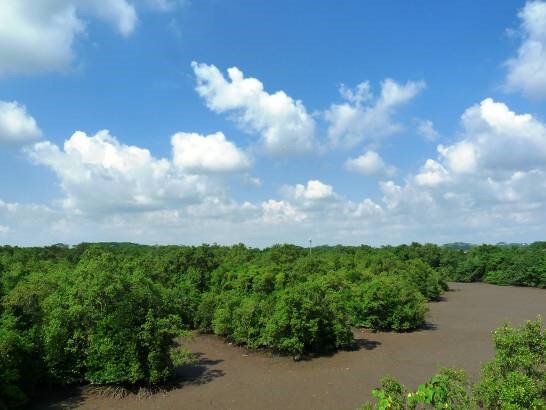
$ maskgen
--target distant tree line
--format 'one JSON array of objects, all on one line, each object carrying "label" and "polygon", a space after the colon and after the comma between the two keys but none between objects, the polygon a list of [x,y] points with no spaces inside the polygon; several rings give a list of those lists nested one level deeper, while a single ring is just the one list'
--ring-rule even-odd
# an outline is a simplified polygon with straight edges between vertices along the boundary
[{"label": "distant tree line", "polygon": [[38,248],[0,247],[0,408],[24,405],[37,386],[46,383],[63,385],[74,383],[152,385],[169,380],[175,367],[185,364],[188,356],[175,340],[191,331],[212,332],[238,344],[295,355],[332,350],[353,345],[352,326],[407,331],[423,326],[427,309],[426,302],[438,299],[447,288],[447,280],[480,281],[501,284],[546,287],[546,242],[523,246],[483,246],[464,248],[416,244],[377,248],[366,246],[315,247],[310,256],[307,249],[292,245],[278,245],[262,250],[243,246],[147,246],[124,243],[81,244],[71,247],[62,244]]}]

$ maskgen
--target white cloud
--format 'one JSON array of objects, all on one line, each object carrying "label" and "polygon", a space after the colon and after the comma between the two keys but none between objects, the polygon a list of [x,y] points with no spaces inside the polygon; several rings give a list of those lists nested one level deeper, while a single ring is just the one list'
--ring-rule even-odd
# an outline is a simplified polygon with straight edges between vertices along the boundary
[{"label": "white cloud", "polygon": [[328,138],[333,145],[339,145],[347,147],[351,147],[364,140],[372,140],[391,135],[401,130],[402,126],[393,119],[397,109],[411,100],[425,87],[425,82],[416,82],[410,81],[402,85],[391,79],[385,79],[381,84],[381,93],[375,100],[371,94],[369,82],[365,82],[358,85],[354,91],[347,89],[344,85],[340,89],[340,94],[348,101],[340,104],[333,104],[325,113],[325,117],[329,124],[328,131]]},{"label": "white cloud", "polygon": [[192,67],[197,79],[197,92],[206,102],[208,108],[217,113],[232,113],[232,118],[245,132],[260,133],[264,145],[268,152],[276,155],[304,153],[310,151],[314,144],[315,122],[307,112],[300,100],[294,100],[283,91],[278,91],[271,95],[265,91],[262,83],[257,78],[245,78],[243,74],[237,67],[228,68],[228,80],[214,65],[200,64],[193,62]]},{"label": "white cloud", "polygon": [[350,158],[345,163],[345,167],[348,171],[357,172],[367,176],[392,176],[395,172],[395,168],[386,164],[378,153],[374,151],[367,151],[356,158]]},{"label": "white cloud", "polygon": [[496,102],[489,98],[480,103],[468,108],[461,117],[463,132],[460,140],[449,146],[438,145],[439,161],[429,160],[415,179],[417,184],[430,187],[442,185],[448,195],[442,198],[449,200],[463,201],[464,205],[470,208],[511,203],[520,206],[543,201],[546,197],[543,193],[546,185],[546,125],[529,114],[516,114],[503,103]]},{"label": "white cloud", "polygon": [[76,38],[85,32],[85,23],[82,16],[94,16],[110,23],[124,36],[129,35],[134,29],[137,22],[137,15],[135,9],[128,1],[124,0],[3,0],[0,16],[0,75],[19,73],[33,73],[43,71],[62,70],[67,68],[74,59],[74,42]]},{"label": "white cloud", "polygon": [[0,225],[0,236],[2,236],[8,234],[10,232],[10,228],[6,226]]},{"label": "white cloud", "polygon": [[215,197],[207,197],[200,203],[188,205],[184,210],[186,214],[197,220],[216,220],[220,219],[225,221],[240,222],[247,220],[253,220],[261,217],[261,206],[247,201],[239,203],[232,199]]},{"label": "white cloud", "polygon": [[168,208],[198,201],[206,195],[217,191],[215,185],[205,176],[186,174],[169,160],[154,158],[148,150],[134,146],[123,145],[105,129],[90,137],[80,131],[74,133],[64,144],[64,150],[49,142],[38,143],[28,150],[29,155],[36,163],[46,165],[55,172],[66,195],[63,203],[65,208],[84,212],[109,212],[125,210],[146,210]]},{"label": "white cloud", "polygon": [[[171,242],[183,235],[186,241],[243,239],[253,232],[260,232],[266,227],[281,229],[291,223],[301,223],[307,219],[304,201],[316,202],[334,195],[332,187],[313,179],[305,186],[297,187],[297,197],[293,201],[271,199],[258,203],[244,202],[240,203],[230,198],[222,179],[215,179],[216,172],[233,171],[242,160],[245,166],[247,159],[220,133],[209,136],[179,133],[173,136],[173,159],[156,158],[146,149],[121,143],[104,129],[91,137],[78,130],[60,148],[50,142],[37,143],[25,150],[34,162],[49,167],[57,177],[66,196],[52,206],[0,202],[0,226],[9,221],[14,224],[15,240],[24,243],[43,243],[43,236],[30,236],[31,226],[41,226],[57,241],[106,240],[122,240]],[[218,156],[219,150],[230,153],[226,158]],[[234,224],[238,224],[237,232],[225,236],[234,229]],[[196,175],[195,172],[205,172],[209,175]]]},{"label": "white cloud", "polygon": [[318,180],[308,180],[307,185],[299,184],[292,186],[286,185],[282,187],[281,191],[287,196],[295,200],[307,200],[312,201],[323,200],[333,198],[335,194],[332,186],[324,183]]},{"label": "white cloud", "polygon": [[174,164],[184,170],[191,173],[214,173],[241,172],[250,169],[251,162],[247,155],[239,149],[231,142],[226,139],[223,133],[219,132],[207,136],[203,136],[195,133],[189,133],[179,132],[172,136],[173,156]]},{"label": "white cloud", "polygon": [[449,179],[449,173],[441,164],[434,160],[428,159],[415,178],[417,185],[428,186],[435,186],[440,184],[444,182]]},{"label": "white cloud", "polygon": [[[350,199],[337,192],[333,186],[315,178],[301,184],[282,186],[279,198],[266,196],[254,201],[232,199],[224,174],[238,172],[229,182],[252,183],[248,171],[250,159],[221,133],[209,135],[179,133],[172,136],[172,158],[156,158],[145,148],[123,144],[104,130],[91,137],[82,132],[76,132],[60,147],[48,142],[37,143],[26,150],[34,162],[45,165],[54,172],[64,193],[62,200],[46,205],[0,202],[0,227],[8,227],[10,232],[4,233],[11,243],[36,244],[40,243],[109,240],[155,243],[245,242],[254,245],[267,245],[277,242],[303,243],[311,237],[314,243],[370,243],[375,244],[409,242],[413,240],[444,242],[456,240],[472,241],[529,240],[542,238],[546,225],[546,125],[531,115],[514,113],[505,104],[487,99],[466,109],[461,117],[461,132],[452,143],[438,146],[438,157],[427,159],[417,171],[399,180],[380,181],[377,193],[368,197],[366,185],[351,187]],[[378,173],[389,168],[375,151],[367,151],[351,165],[362,172]],[[360,103],[366,100],[366,86],[354,91],[344,90],[348,99]]]},{"label": "white cloud", "polygon": [[477,167],[477,156],[476,147],[473,143],[466,141],[462,141],[447,147],[440,145],[438,147],[438,151],[446,161],[446,165],[453,171],[459,173],[471,173],[476,171]]},{"label": "white cloud", "polygon": [[25,106],[15,102],[10,102],[0,101],[0,144],[20,144],[35,140],[40,137],[42,133],[33,117],[28,114]]},{"label": "white cloud", "polygon": [[461,117],[463,129],[462,138],[449,146],[439,145],[438,150],[441,161],[447,170],[455,174],[478,174],[495,178],[503,178],[517,171],[527,171],[546,168],[546,125],[535,118],[530,114],[517,114],[512,111],[503,103],[493,101],[490,97],[480,103],[468,108]]},{"label": "white cloud", "polygon": [[416,231],[419,225],[443,232],[448,241],[457,237],[476,242],[482,240],[491,241],[493,237],[502,240],[507,237],[528,240],[530,235],[538,240],[546,218],[546,126],[531,115],[514,113],[506,105],[488,98],[466,110],[461,118],[463,131],[459,139],[449,146],[438,146],[438,160],[428,159],[416,175],[407,177],[405,183],[399,185],[392,181],[381,182],[380,187],[389,220],[393,223],[398,220],[402,221],[404,232]]},{"label": "white cloud", "polygon": [[379,184],[381,190],[383,194],[383,201],[389,209],[395,208],[399,204],[402,191],[402,187],[396,184],[392,181],[381,181]]},{"label": "white cloud", "polygon": [[[147,150],[139,147],[122,144],[107,131],[101,131],[91,137],[80,131],[75,133],[60,147],[48,142],[37,143],[25,150],[35,163],[45,165],[54,172],[64,193],[64,197],[47,205],[0,202],[0,226],[9,226],[9,243],[42,244],[54,242],[107,241],[128,241],[150,243],[196,243],[216,241],[224,243],[245,242],[265,245],[280,241],[296,241],[310,236],[318,241],[333,240],[356,228],[359,235],[368,230],[384,214],[382,207],[368,198],[356,204],[337,195],[332,186],[315,179],[286,188],[286,199],[273,198],[258,202],[238,202],[230,197],[224,181],[208,171],[217,163],[199,152],[216,151],[217,143],[226,151],[239,152],[220,134],[202,136],[195,134],[177,134],[184,141],[197,142],[180,147],[176,145],[179,139],[173,136],[173,159],[156,158]],[[195,161],[177,163],[176,152],[191,150]],[[228,162],[221,170],[231,169],[232,163]],[[196,170],[207,172],[207,175],[195,175]],[[210,143],[208,151],[200,149]],[[36,226],[42,227],[37,233]],[[250,177],[243,172],[242,177]]]},{"label": "white cloud", "polygon": [[519,173],[529,173],[537,170],[546,171],[546,125],[535,118],[530,114],[517,114],[510,110],[506,104],[487,98],[480,103],[472,106],[465,111],[461,118],[463,131],[460,139],[449,146],[438,145],[439,162],[429,159],[417,177],[418,184],[427,185],[435,185],[450,179],[454,181],[476,178],[479,180],[506,181]]},{"label": "white cloud", "polygon": [[421,120],[418,122],[417,129],[417,133],[429,141],[434,141],[438,139],[439,135],[439,134],[435,128],[433,122],[429,120]]},{"label": "white cloud", "polygon": [[503,173],[521,170],[525,171],[546,166],[546,126],[529,114],[517,114],[513,112],[503,103],[496,102],[489,98],[466,110],[462,117],[465,139],[449,147],[439,147],[440,154],[447,158],[450,168],[456,171],[485,171],[489,173]]},{"label": "white cloud", "polygon": [[521,21],[521,32],[523,40],[517,52],[517,56],[508,60],[506,64],[508,71],[505,83],[506,87],[510,90],[520,91],[525,95],[534,98],[546,98],[546,2],[540,1],[528,1],[518,15]]},{"label": "white cloud", "polygon": [[372,200],[366,197],[361,203],[357,204],[356,208],[354,212],[354,215],[359,218],[368,217],[375,217],[380,216],[384,214],[383,208]]},{"label": "white cloud", "polygon": [[297,222],[304,220],[306,218],[305,214],[299,211],[289,203],[285,201],[281,200],[279,201],[271,199],[271,200],[266,201],[261,204],[263,211],[263,218],[266,223],[270,223]]}]

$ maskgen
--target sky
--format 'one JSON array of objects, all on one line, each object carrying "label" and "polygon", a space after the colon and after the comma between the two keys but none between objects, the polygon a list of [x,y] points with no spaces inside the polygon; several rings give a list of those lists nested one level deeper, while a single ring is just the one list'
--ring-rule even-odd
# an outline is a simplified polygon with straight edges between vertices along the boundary
[{"label": "sky", "polygon": [[261,247],[277,243],[382,245],[414,242],[530,242],[546,238],[546,1],[392,1],[129,0],[0,0],[0,244],[36,245],[98,241],[126,241],[150,244],[242,243]]}]

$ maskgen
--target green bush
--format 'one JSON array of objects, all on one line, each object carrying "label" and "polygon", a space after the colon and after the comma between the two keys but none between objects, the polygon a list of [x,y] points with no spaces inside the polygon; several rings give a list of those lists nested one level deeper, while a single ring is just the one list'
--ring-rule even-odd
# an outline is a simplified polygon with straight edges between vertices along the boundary
[{"label": "green bush", "polygon": [[464,371],[452,368],[443,368],[426,383],[421,385],[414,391],[410,391],[397,380],[389,376],[384,377],[381,382],[381,388],[373,389],[372,394],[376,399],[376,404],[367,403],[361,407],[362,410],[370,410],[374,409],[383,410],[412,410],[418,408],[445,409],[455,410],[464,409],[477,409],[471,394],[471,386]]},{"label": "green bush", "polygon": [[164,304],[166,296],[161,286],[153,283],[141,272],[126,272],[121,264],[110,254],[100,254],[81,263],[75,271],[65,277],[58,291],[47,297],[44,302],[44,318],[43,329],[44,361],[52,378],[61,384],[82,381],[101,384],[110,383],[155,383],[166,380],[171,375],[172,365],[169,352],[173,344],[173,338],[183,333],[181,319],[174,313],[175,307]]},{"label": "green bush", "polygon": [[293,354],[298,354],[308,351],[327,351],[352,342],[353,338],[349,323],[348,311],[341,295],[323,281],[315,280],[302,283],[286,289],[279,295],[267,325],[265,339],[270,347]]},{"label": "green bush", "polygon": [[480,403],[486,408],[535,409],[546,408],[546,332],[542,331],[542,320],[528,321],[519,328],[515,328],[505,325],[494,332],[493,337],[495,348],[495,358],[483,366],[480,381],[476,387],[476,395]]},{"label": "green bush", "polygon": [[448,409],[475,409],[480,408],[493,410],[500,409],[546,409],[546,332],[542,330],[542,319],[528,321],[518,329],[505,325],[494,332],[495,357],[482,366],[481,380],[472,388],[463,370],[443,369],[412,393],[396,380],[391,377],[385,377],[381,382],[381,388],[374,389],[372,395],[377,399],[375,404],[367,403],[361,409],[400,410],[423,408]]},{"label": "green bush", "polygon": [[411,259],[400,269],[394,270],[393,274],[398,277],[404,277],[408,282],[412,283],[427,300],[437,300],[445,289],[446,289],[447,285],[438,271],[419,259]]},{"label": "green bush", "polygon": [[[407,407],[407,389],[396,379],[390,376],[384,376],[381,381],[381,388],[373,389],[372,394],[377,400],[377,404],[376,408],[380,410],[405,410]],[[361,407],[361,410],[371,410],[375,407],[372,404],[368,403]]]},{"label": "green bush", "polygon": [[374,329],[392,329],[398,331],[407,331],[423,325],[425,321],[425,315],[427,311],[426,300],[413,284],[393,275],[380,275],[356,287],[351,305],[351,320],[354,325],[368,327]]}]

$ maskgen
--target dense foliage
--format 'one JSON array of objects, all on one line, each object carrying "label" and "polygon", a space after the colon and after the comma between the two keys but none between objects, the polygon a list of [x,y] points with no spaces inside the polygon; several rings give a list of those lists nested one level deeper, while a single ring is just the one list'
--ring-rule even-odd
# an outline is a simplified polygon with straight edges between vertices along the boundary
[{"label": "dense foliage", "polygon": [[473,247],[465,251],[452,253],[444,262],[450,268],[450,279],[467,282],[484,282],[501,285],[515,285],[546,288],[546,242],[536,242],[527,246],[515,245],[484,245]]},{"label": "dense foliage", "polygon": [[495,352],[494,358],[482,367],[481,380],[476,386],[476,395],[479,402],[484,408],[539,409],[546,409],[546,332],[541,330],[542,321],[537,320],[528,322],[520,328],[515,328],[505,325],[494,332],[493,337]]},{"label": "dense foliage", "polygon": [[384,377],[381,382],[381,387],[371,392],[377,401],[375,405],[369,404],[364,405],[362,410],[401,410],[421,408],[442,409],[505,409],[520,410],[546,408],[546,332],[542,330],[542,321],[538,319],[533,321],[528,321],[518,328],[505,325],[492,333],[495,347],[495,357],[483,365],[479,382],[472,387],[464,371],[456,369],[442,369],[426,383],[419,386],[416,391],[409,391],[395,379],[389,376]]},{"label": "dense foliage", "polygon": [[352,326],[408,331],[424,324],[427,301],[436,300],[447,287],[446,279],[481,280],[497,283],[546,287],[545,265],[546,243],[537,243],[527,246],[442,247],[416,244],[393,247],[316,247],[313,251],[292,245],[280,245],[261,250],[243,246],[145,246],[130,244],[103,243],[72,246],[58,245],[40,248],[0,247],[0,407],[22,405],[38,383],[153,384],[168,380],[175,366],[185,362],[178,352],[176,338],[192,330],[214,333],[239,344],[298,355],[335,349],[352,344]]}]

